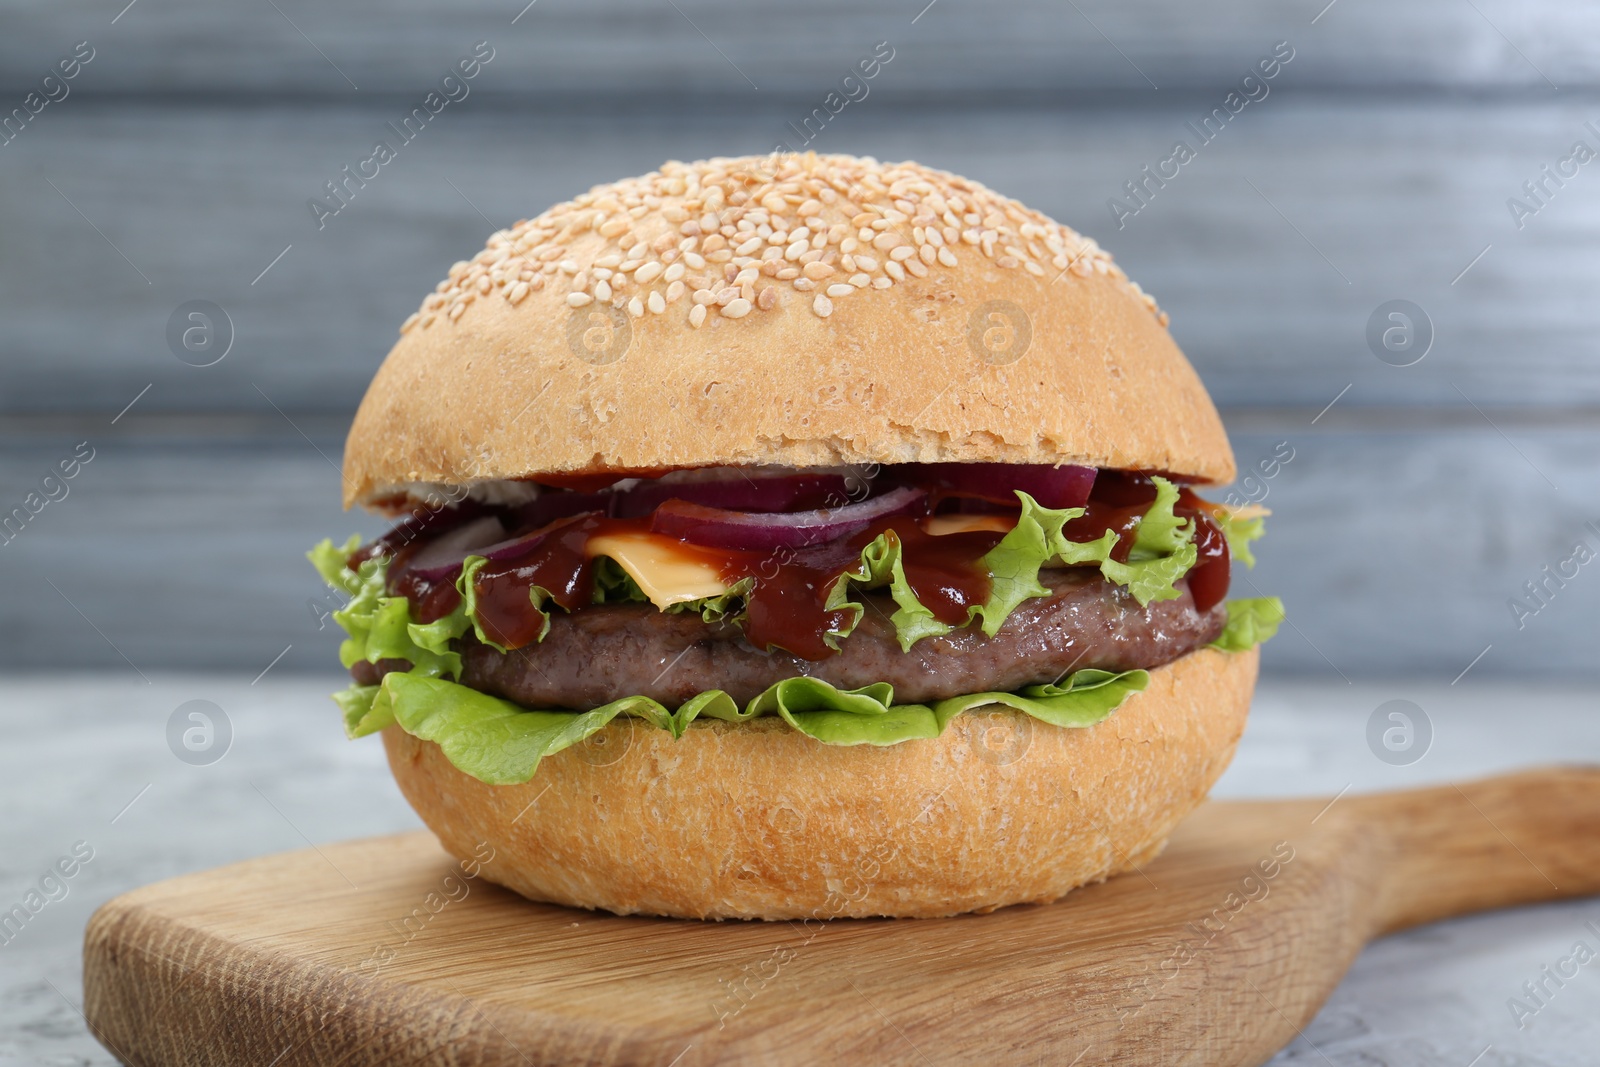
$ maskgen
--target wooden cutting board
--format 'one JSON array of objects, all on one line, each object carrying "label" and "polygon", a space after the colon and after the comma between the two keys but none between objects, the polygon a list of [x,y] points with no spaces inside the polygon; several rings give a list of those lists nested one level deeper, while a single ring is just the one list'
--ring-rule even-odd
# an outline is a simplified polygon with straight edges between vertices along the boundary
[{"label": "wooden cutting board", "polygon": [[1258,1064],[1297,1035],[1370,937],[1474,910],[1600,892],[1600,768],[1557,768],[1430,790],[1305,801],[1206,804],[1180,828],[1165,853],[1142,871],[1075,892],[1061,902],[948,919],[724,924],[608,916],[531,903],[470,876],[424,832],[360,841],[254,860],[145,887],[110,901],[90,920],[85,943],[85,1012],[98,1038],[128,1065],[312,1065],[747,1064]]}]

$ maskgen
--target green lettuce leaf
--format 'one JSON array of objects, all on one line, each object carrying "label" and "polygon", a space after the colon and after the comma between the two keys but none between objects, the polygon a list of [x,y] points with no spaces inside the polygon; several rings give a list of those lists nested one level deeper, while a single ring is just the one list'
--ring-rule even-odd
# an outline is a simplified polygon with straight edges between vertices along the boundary
[{"label": "green lettuce leaf", "polygon": [[1230,558],[1241,562],[1248,568],[1253,568],[1256,562],[1250,547],[1252,542],[1261,538],[1264,533],[1264,516],[1258,515],[1247,518],[1236,517],[1231,511],[1220,509],[1213,517],[1222,531],[1229,548]]},{"label": "green lettuce leaf", "polygon": [[648,602],[648,597],[629,574],[609,556],[599,556],[593,562],[594,603]]},{"label": "green lettuce leaf", "polygon": [[938,736],[953,717],[964,711],[995,705],[1011,708],[1058,727],[1083,728],[1104,720],[1129,696],[1146,688],[1150,676],[1142,670],[1119,674],[1087,669],[1076,673],[1062,685],[1031,686],[1019,693],[978,693],[927,705],[894,705],[892,685],[880,682],[857,690],[841,690],[814,678],[796,677],[777,682],[740,709],[727,694],[716,689],[698,694],[673,711],[644,696],[628,697],[586,712],[530,710],[441,678],[395,672],[385,676],[366,712],[351,728],[356,737],[396,724],[415,737],[437,743],[454,767],[488,784],[516,784],[532,779],[541,759],[583,741],[621,714],[680,737],[698,716],[736,722],[771,714],[820,743],[843,746],[867,744],[881,747]]},{"label": "green lettuce leaf", "polygon": [[[306,555],[328,584],[349,596],[347,604],[331,616],[348,635],[340,646],[340,662],[347,670],[358,662],[376,663],[385,659],[399,659],[412,663],[411,672],[424,677],[446,676],[460,678],[461,656],[450,647],[471,625],[462,606],[445,617],[425,625],[415,622],[408,599],[385,595],[386,557],[365,560],[353,571],[346,564],[361,540],[353,535],[341,548],[325,538]],[[369,714],[378,687],[352,685],[334,696],[343,711],[348,732]]]},{"label": "green lettuce leaf", "polygon": [[[990,595],[984,603],[972,606],[962,627],[978,621],[984,634],[994,637],[1010,614],[1025,600],[1049,596],[1051,591],[1040,581],[1039,572],[1048,566],[1096,565],[1108,580],[1126,587],[1141,605],[1180,597],[1176,584],[1198,560],[1192,523],[1175,515],[1174,508],[1180,498],[1176,485],[1156,477],[1157,496],[1139,523],[1127,563],[1111,558],[1118,539],[1111,529],[1091,542],[1073,542],[1064,535],[1065,524],[1085,514],[1085,509],[1048,509],[1024,492],[1018,492],[1021,508],[1017,523],[980,561],[991,575]],[[858,565],[843,575],[830,592],[827,605],[830,610],[851,609],[857,622],[865,607],[852,597],[855,590],[886,590],[898,608],[890,618],[903,652],[924,638],[947,634],[957,628],[935,618],[931,610],[920,603],[905,577],[900,539],[889,530],[864,547]],[[855,623],[828,639],[831,648],[854,628]]]},{"label": "green lettuce leaf", "polygon": [[904,572],[902,542],[892,530],[881,534],[863,548],[857,565],[841,575],[830,591],[825,606],[828,611],[848,610],[852,617],[846,626],[825,636],[828,647],[838,648],[837,641],[851,634],[866,610],[866,603],[852,598],[855,587],[867,590],[885,589],[897,608],[889,620],[895,627],[899,644],[904,651],[920,639],[949,632],[953,628],[936,619],[931,611],[920,602],[911,588]]},{"label": "green lettuce leaf", "polygon": [[1276,597],[1231,599],[1225,604],[1229,619],[1222,633],[1209,647],[1231,652],[1246,651],[1270,639],[1286,617],[1281,599]]},{"label": "green lettuce leaf", "polygon": [[[668,605],[664,610],[669,613],[693,612],[700,614],[702,620],[709,624],[728,622],[742,626],[746,614],[745,599],[754,583],[754,578],[745,578],[735,582],[725,593],[690,601],[683,601]],[[608,557],[599,557],[603,561],[609,562]]]}]

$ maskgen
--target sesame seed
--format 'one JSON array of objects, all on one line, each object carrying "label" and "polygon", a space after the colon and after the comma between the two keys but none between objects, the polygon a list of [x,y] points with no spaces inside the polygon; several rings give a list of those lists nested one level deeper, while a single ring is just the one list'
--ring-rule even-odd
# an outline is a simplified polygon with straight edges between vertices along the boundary
[{"label": "sesame seed", "polygon": [[[562,296],[575,308],[595,301],[639,315],[701,289],[724,309],[741,300],[763,310],[780,305],[784,282],[833,304],[829,292],[890,288],[908,276],[929,277],[929,267],[960,268],[956,246],[977,247],[998,266],[1047,278],[1053,270],[1079,278],[1099,273],[1129,288],[1159,320],[1165,316],[1094,241],[971,181],[916,166],[810,154],[779,159],[763,157],[666,164],[655,173],[601,186],[492,235],[471,259],[457,262],[402,329],[427,329],[441,316],[458,321],[474,298],[497,290],[514,306],[545,285],[546,277],[563,277]],[[660,278],[668,284],[664,295],[645,288]],[[592,233],[592,245],[578,240]]]},{"label": "sesame seed", "polygon": [[825,290],[827,297],[840,298],[851,295],[856,291],[856,287],[849,284],[840,283],[829,285]]},{"label": "sesame seed", "polygon": [[[403,334],[407,332],[417,323],[421,316],[421,312],[414,312],[404,320],[399,330]],[[766,294],[764,290],[763,296]]]},{"label": "sesame seed", "polygon": [[733,300],[723,307],[721,313],[725,317],[738,319],[746,316],[751,311],[752,305],[750,300],[741,297]]},{"label": "sesame seed", "polygon": [[692,326],[697,329],[704,323],[707,315],[706,306],[701,304],[696,304],[691,310],[689,314],[689,320]]},{"label": "sesame seed", "polygon": [[709,289],[696,289],[692,295],[692,299],[695,304],[700,305],[710,304],[716,300],[716,296],[715,292]]},{"label": "sesame seed", "polygon": [[660,314],[665,311],[666,302],[663,298],[661,293],[652,291],[649,295],[647,302],[648,309],[655,314]]},{"label": "sesame seed", "polygon": [[826,318],[831,315],[833,308],[832,303],[826,295],[818,294],[813,302],[813,310],[818,317]]}]

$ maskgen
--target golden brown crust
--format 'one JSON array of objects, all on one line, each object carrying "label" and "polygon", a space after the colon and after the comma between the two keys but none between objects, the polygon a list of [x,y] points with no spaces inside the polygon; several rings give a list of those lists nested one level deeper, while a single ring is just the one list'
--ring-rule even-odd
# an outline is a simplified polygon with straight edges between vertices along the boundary
[{"label": "golden brown crust", "polygon": [[[1048,462],[1162,470],[1221,483],[1234,477],[1233,458],[1215,408],[1151,302],[1092,240],[965,179],[919,166],[809,155],[671,164],[652,174],[602,187],[494,237],[474,261],[459,264],[407,325],[360,406],[346,448],[345,503],[371,504],[417,483],[461,484],[534,475],[738,464],[791,466],[912,461]],[[788,235],[785,245],[747,239],[738,226],[758,223]],[[734,241],[708,227],[731,227]]]},{"label": "golden brown crust", "polygon": [[1258,653],[1224,653],[1207,649],[1151,672],[1151,685],[1099,725],[1084,729],[1055,728],[1008,710],[957,715],[939,738],[882,748],[824,746],[773,718],[742,723],[696,722],[679,741],[657,729],[618,718],[588,743],[548,757],[527,785],[490,787],[455,770],[436,746],[391,727],[383,733],[390,764],[403,793],[449,851],[464,859],[487,842],[496,853],[483,876],[534,899],[617,912],[700,918],[929,917],[1056,899],[1071,889],[1141,865],[1160,850],[1174,826],[1198,804],[1228,764],[1243,728],[1257,671]]}]

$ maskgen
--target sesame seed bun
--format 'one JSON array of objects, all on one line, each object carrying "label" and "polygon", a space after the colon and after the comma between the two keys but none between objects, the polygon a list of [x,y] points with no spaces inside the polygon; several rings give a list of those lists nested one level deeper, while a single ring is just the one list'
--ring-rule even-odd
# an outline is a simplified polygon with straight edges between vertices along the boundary
[{"label": "sesame seed bun", "polygon": [[694,722],[681,739],[628,719],[615,720],[587,742],[542,760],[534,780],[519,786],[489,786],[454,769],[437,746],[391,727],[383,734],[390,765],[404,795],[449,851],[461,859],[494,848],[483,876],[533,899],[607,911],[697,918],[932,917],[1056,899],[1078,886],[1144,865],[1160,851],[1176,824],[1200,802],[1228,764],[1243,730],[1259,656],[1206,649],[1151,672],[1151,684],[1100,724],[1084,729],[1055,728],[1011,711],[968,712],[954,718],[940,737],[882,748],[825,746],[774,719]]},{"label": "sesame seed bun", "polygon": [[345,452],[345,504],[377,504],[425,485],[463,485],[557,473],[648,472],[685,467],[955,461],[1046,463],[1159,470],[1210,482],[1230,482],[1235,466],[1220,420],[1204,388],[1165,328],[1166,318],[1093,241],[972,181],[914,164],[809,154],[667,164],[652,174],[603,186],[495,235],[473,261],[458,263],[406,324],[358,410]]}]

